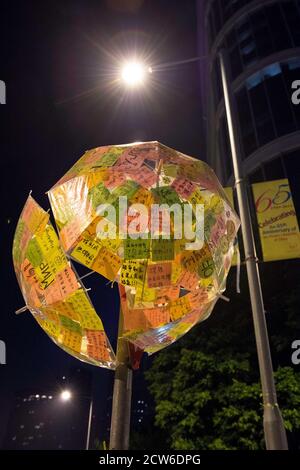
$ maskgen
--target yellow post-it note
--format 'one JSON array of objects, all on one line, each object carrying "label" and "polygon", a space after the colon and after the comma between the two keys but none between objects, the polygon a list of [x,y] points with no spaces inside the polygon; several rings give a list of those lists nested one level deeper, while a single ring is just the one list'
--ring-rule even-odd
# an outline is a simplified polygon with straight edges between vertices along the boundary
[{"label": "yellow post-it note", "polygon": [[94,261],[92,265],[92,269],[105,277],[113,282],[115,280],[119,270],[120,270],[122,263],[122,259],[117,255],[112,252],[105,247],[102,247],[97,257]]}]

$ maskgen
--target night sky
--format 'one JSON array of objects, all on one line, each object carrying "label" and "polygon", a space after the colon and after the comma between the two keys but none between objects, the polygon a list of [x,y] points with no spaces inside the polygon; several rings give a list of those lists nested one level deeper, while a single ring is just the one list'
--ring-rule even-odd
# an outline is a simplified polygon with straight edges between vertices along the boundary
[{"label": "night sky", "polygon": [[[11,251],[14,231],[21,211],[30,189],[34,198],[46,209],[50,206],[45,193],[87,149],[102,145],[128,143],[139,140],[156,140],[193,156],[205,159],[202,132],[204,118],[200,101],[198,64],[191,64],[154,74],[148,86],[134,93],[126,91],[115,81],[119,66],[125,58],[136,55],[153,65],[197,56],[196,2],[192,0],[89,0],[53,1],[2,1],[0,21],[0,79],[7,83],[7,104],[0,107],[1,209],[1,306],[0,339],[7,343],[7,365],[0,365],[0,445],[5,431],[9,408],[16,391],[55,383],[57,377],[67,372],[77,361],[55,346],[28,312],[18,316],[13,313],[24,304],[13,270]],[[106,280],[97,274],[85,280],[86,287],[92,287],[91,297],[113,342],[116,332],[118,309],[117,290],[106,285]],[[110,383],[111,371],[85,366],[93,371],[99,402],[104,398]]]}]

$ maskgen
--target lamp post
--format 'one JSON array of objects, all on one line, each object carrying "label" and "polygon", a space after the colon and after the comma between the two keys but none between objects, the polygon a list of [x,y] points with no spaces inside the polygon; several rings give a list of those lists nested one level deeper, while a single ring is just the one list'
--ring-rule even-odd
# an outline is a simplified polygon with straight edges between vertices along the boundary
[{"label": "lamp post", "polygon": [[123,315],[120,307],[118,332],[117,353],[117,365],[115,373],[113,395],[112,409],[109,450],[128,450],[129,445],[130,423],[132,384],[132,371],[129,366],[129,359],[128,346],[127,341],[119,337],[122,335],[123,327]]},{"label": "lamp post", "polygon": [[262,390],[264,411],[264,415],[263,419],[265,439],[267,450],[288,450],[286,434],[280,409],[277,400],[270,350],[260,278],[258,267],[250,213],[245,178],[244,180],[240,158],[240,154],[238,146],[238,137],[237,124],[234,112],[234,103],[228,76],[228,63],[227,52],[223,49],[219,53],[223,91],[230,142],[236,189],[241,222],[242,235],[245,253],[245,258],[252,311]]},{"label": "lamp post", "polygon": [[[92,421],[93,405],[93,401],[92,397],[84,396],[84,398],[86,398],[90,400],[89,410],[88,421],[87,431],[86,440],[85,450],[89,449],[90,440],[91,428]],[[63,402],[67,402],[71,400],[73,395],[71,391],[67,389],[64,389],[60,394],[60,398]]]},{"label": "lamp post", "polygon": [[92,422],[93,404],[93,400],[91,396],[90,401],[89,411],[88,424],[87,430],[86,445],[86,450],[89,450],[90,441],[91,427]]}]

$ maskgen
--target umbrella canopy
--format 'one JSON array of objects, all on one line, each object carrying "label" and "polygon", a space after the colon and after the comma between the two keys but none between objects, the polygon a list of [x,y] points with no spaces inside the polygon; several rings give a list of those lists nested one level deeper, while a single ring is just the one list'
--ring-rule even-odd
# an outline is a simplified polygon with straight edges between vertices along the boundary
[{"label": "umbrella canopy", "polygon": [[[110,280],[118,282],[124,319],[124,337],[139,348],[152,353],[170,344],[184,334],[195,324],[209,316],[215,303],[224,291],[233,253],[233,246],[240,223],[216,176],[208,165],[156,142],[145,142],[136,144],[100,147],[87,151],[83,156],[48,193],[63,248],[70,257]],[[187,220],[191,226],[186,230]]]},{"label": "umbrella canopy", "polygon": [[103,325],[94,308],[83,285],[78,278],[60,243],[56,233],[49,220],[49,214],[42,209],[30,195],[22,212],[16,229],[13,246],[13,260],[16,274],[26,305],[38,323],[53,341],[68,353],[85,362],[108,368],[115,368],[115,356],[104,331]]}]

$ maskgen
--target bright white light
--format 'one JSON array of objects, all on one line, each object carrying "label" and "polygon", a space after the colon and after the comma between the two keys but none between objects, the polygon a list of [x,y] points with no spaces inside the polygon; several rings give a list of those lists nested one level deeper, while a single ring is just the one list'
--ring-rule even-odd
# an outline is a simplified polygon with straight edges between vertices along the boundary
[{"label": "bright white light", "polygon": [[145,78],[146,70],[144,66],[140,63],[136,62],[131,62],[126,64],[125,64],[122,70],[122,78],[125,83],[129,86],[137,86],[142,84]]},{"label": "bright white light", "polygon": [[71,399],[71,395],[72,396],[70,391],[69,390],[65,390],[61,392],[61,399],[64,401],[69,401]]}]

